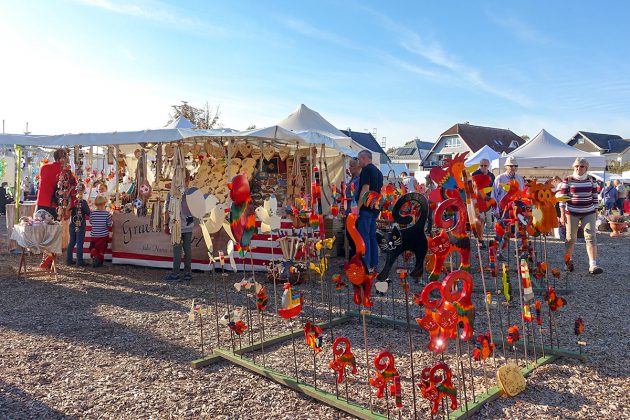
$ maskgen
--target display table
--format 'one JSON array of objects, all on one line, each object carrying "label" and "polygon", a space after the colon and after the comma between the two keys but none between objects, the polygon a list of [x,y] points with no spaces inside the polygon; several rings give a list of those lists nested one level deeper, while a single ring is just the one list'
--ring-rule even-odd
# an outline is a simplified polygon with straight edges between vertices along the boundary
[{"label": "display table", "polygon": [[[6,204],[6,220],[8,245],[8,249],[10,252],[18,249],[19,248],[16,242],[11,238],[12,234],[12,230],[15,223],[15,203]],[[32,217],[36,208],[36,202],[22,202],[19,207],[19,215],[18,220],[20,217],[27,216]],[[69,221],[61,221],[64,228],[62,231],[62,248],[65,249],[69,240],[69,235],[67,225]]]},{"label": "display table", "polygon": [[[47,225],[49,224],[40,224],[31,226],[14,225],[12,230],[11,239],[15,241],[22,251],[19,265],[18,278],[24,275],[24,277],[33,277],[51,274],[57,275],[56,271],[55,256],[62,252],[62,232],[63,226],[60,224]],[[34,254],[50,254],[53,258],[52,263],[49,271],[28,270],[27,265],[27,251]]]},{"label": "display table", "polygon": [[[128,214],[113,214],[112,247],[112,263],[117,264],[128,264],[141,266],[165,268],[172,268],[172,248],[170,236],[151,227],[149,218]],[[253,258],[253,269],[257,271],[266,271],[268,263],[273,260],[278,260],[282,258],[282,253],[277,241],[270,241],[270,235],[257,233],[252,237],[253,254],[246,254],[244,258],[235,257],[237,269],[248,271],[252,269],[252,256]],[[193,231],[192,246],[192,268],[196,270],[211,270],[209,259],[205,242],[200,228],[196,226]],[[214,256],[218,258],[218,251],[221,250],[225,252],[229,238],[224,229],[212,236]],[[282,220],[281,229],[285,234],[291,234],[292,224],[290,220]],[[227,256],[225,269],[230,269]],[[257,221],[257,228],[261,223]],[[278,239],[276,234],[273,239]]]},{"label": "display table", "polygon": [[[11,203],[6,205],[6,223],[7,231],[8,247],[9,251],[19,249],[16,243],[12,238],[12,233],[13,227],[16,222],[15,218],[15,214],[16,210],[15,203]],[[36,206],[36,202],[25,202],[20,204],[19,209],[19,215],[18,219],[24,216],[32,216],[35,210]]]}]

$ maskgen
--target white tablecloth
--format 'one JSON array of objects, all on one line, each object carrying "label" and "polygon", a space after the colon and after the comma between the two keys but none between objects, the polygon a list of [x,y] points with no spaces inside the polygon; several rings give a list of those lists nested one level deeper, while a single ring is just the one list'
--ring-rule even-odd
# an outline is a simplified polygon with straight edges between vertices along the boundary
[{"label": "white tablecloth", "polygon": [[13,228],[11,238],[16,241],[18,245],[24,248],[28,248],[33,253],[39,254],[46,250],[49,253],[61,254],[62,250],[62,224],[56,224],[52,225],[44,224],[30,226],[14,225]]}]

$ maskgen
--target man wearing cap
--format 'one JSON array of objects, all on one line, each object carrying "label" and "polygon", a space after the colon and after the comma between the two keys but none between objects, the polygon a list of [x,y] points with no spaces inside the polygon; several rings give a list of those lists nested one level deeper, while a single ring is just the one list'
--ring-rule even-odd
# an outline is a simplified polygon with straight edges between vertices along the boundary
[{"label": "man wearing cap", "polygon": [[[472,173],[473,178],[478,175],[485,175],[489,177],[491,185],[494,185],[495,180],[495,176],[490,170],[490,161],[484,158],[479,161],[479,168]],[[483,213],[482,224],[483,222],[483,227],[482,231],[484,231],[487,223],[487,218],[490,211],[488,210]],[[489,191],[486,195],[490,197],[493,191]],[[485,249],[485,244],[482,242],[481,246]]]},{"label": "man wearing cap", "polygon": [[498,207],[501,199],[507,194],[507,192],[502,185],[509,185],[510,181],[516,180],[518,183],[521,190],[524,190],[525,184],[523,177],[517,174],[518,166],[518,162],[514,156],[509,156],[506,161],[505,164],[506,171],[497,177],[494,182],[492,196],[495,200],[497,204],[496,214],[498,215],[500,211]]}]

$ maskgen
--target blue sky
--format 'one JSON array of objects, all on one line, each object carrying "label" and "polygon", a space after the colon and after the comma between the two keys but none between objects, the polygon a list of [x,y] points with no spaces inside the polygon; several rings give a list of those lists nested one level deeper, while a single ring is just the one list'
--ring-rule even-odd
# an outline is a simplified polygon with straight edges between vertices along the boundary
[{"label": "blue sky", "polygon": [[233,2],[126,0],[15,1],[0,3],[0,81],[0,119],[6,120],[6,132],[22,132],[26,120],[34,133],[98,132],[156,128],[166,124],[171,105],[185,99],[193,104],[220,105],[222,125],[243,130],[247,125],[268,126],[280,121],[302,103],[314,109],[339,128],[378,130],[377,138],[386,137],[388,146],[397,146],[415,137],[432,141],[455,122],[502,127],[533,137],[542,127],[565,141],[578,130],[614,133],[630,138],[630,59],[627,53],[630,28],[626,23],[630,10],[629,2],[525,2],[415,1],[401,2],[361,1],[237,1]]}]

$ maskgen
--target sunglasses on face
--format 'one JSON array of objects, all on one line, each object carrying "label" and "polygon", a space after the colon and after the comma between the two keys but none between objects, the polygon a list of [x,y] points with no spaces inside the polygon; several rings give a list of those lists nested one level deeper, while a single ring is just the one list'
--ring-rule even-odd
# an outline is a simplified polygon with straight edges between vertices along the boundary
[{"label": "sunglasses on face", "polygon": [[518,168],[518,165],[506,165],[506,166],[514,168]]},{"label": "sunglasses on face", "polygon": [[577,168],[583,168],[586,166],[584,165],[577,165],[573,167]]},{"label": "sunglasses on face", "polygon": [[488,165],[482,165],[484,164],[480,165],[480,167],[488,167]]}]

